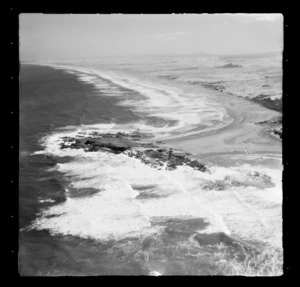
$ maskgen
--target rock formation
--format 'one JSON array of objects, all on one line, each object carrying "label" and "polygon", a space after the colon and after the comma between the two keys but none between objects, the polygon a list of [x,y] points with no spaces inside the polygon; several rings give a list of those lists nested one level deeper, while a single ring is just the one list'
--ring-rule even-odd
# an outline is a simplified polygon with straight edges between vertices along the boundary
[{"label": "rock formation", "polygon": [[222,66],[218,66],[217,68],[239,68],[243,67],[240,65],[236,65],[231,63],[227,63],[229,64],[226,64]]},{"label": "rock formation", "polygon": [[189,153],[185,153],[181,151],[166,147],[163,142],[159,141],[155,143],[149,142],[141,142],[142,136],[143,135],[136,132],[129,134],[118,132],[114,134],[108,133],[101,134],[96,132],[91,133],[82,133],[77,137],[63,137],[62,139],[61,148],[84,149],[85,152],[107,152],[117,154],[123,153],[130,157],[138,158],[142,162],[154,168],[160,169],[164,168],[168,170],[173,170],[180,166],[184,165],[203,172],[207,172],[209,171],[205,165],[196,160],[191,158]]}]

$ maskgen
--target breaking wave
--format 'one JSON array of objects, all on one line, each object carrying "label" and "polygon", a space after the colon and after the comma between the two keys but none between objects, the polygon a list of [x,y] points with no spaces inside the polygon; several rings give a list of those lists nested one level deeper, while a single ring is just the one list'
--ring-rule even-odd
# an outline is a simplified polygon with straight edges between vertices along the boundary
[{"label": "breaking wave", "polygon": [[[139,122],[133,122],[125,125],[115,123],[73,126],[59,129],[45,136],[42,140],[44,150],[34,153],[69,159],[57,164],[53,169],[63,174],[71,183],[65,191],[66,201],[42,209],[37,219],[27,229],[49,230],[52,235],[59,234],[91,239],[101,242],[114,241],[114,256],[122,256],[123,260],[136,260],[144,263],[149,270],[150,275],[176,274],[175,268],[184,269],[186,273],[197,274],[268,275],[281,274],[282,256],[282,219],[281,209],[282,205],[281,170],[271,165],[260,163],[264,155],[255,155],[259,159],[251,163],[227,167],[215,165],[209,166],[211,173],[203,173],[186,166],[181,166],[174,170],[157,170],[123,153],[117,154],[102,152],[86,152],[82,149],[60,148],[63,137],[85,136],[94,131],[102,133],[131,132],[138,130],[149,134],[149,140],[158,140],[174,138],[193,134],[212,129],[218,129],[231,123],[231,119],[224,108],[197,95],[138,82],[134,80],[121,78],[113,74],[106,74],[83,68],[65,67],[57,66],[77,75],[80,80],[92,83],[103,93],[110,96],[126,95],[120,100],[119,105],[130,107],[141,118]],[[226,244],[230,237],[237,245]],[[207,244],[203,244],[203,238],[209,238]],[[252,246],[248,251],[244,250],[247,245]],[[245,159],[254,155],[244,155]],[[183,257],[186,265],[181,265]],[[177,267],[173,268],[173,262]]]}]

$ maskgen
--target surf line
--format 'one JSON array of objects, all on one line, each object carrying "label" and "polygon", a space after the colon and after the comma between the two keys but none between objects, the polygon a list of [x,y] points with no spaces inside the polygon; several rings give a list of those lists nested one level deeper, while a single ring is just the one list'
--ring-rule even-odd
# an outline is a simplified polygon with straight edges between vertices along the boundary
[{"label": "surf line", "polygon": [[179,188],[184,194],[192,199],[197,205],[200,209],[205,211],[211,217],[207,218],[209,219],[215,224],[225,233],[229,235],[231,234],[230,230],[229,230],[224,221],[222,217],[214,214],[208,209],[203,206],[198,200],[197,198],[192,195],[176,180],[167,175],[165,171],[162,171],[162,174],[172,182],[179,187]]},{"label": "surf line", "polygon": [[147,213],[143,212],[143,208],[141,203],[136,200],[134,200],[137,195],[138,197],[139,193],[134,190],[129,183],[124,180],[125,179],[120,179],[124,184],[125,187],[126,185],[129,191],[130,189],[131,193],[135,196],[132,199],[135,204],[139,207],[142,218],[143,216],[149,223],[149,228],[152,224],[151,223],[152,221],[150,217],[145,214]]}]

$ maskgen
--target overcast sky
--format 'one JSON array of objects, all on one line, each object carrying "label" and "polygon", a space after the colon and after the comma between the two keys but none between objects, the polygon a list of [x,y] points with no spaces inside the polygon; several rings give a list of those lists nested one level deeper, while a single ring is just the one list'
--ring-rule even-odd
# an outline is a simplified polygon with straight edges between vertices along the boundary
[{"label": "overcast sky", "polygon": [[20,14],[20,57],[21,61],[60,59],[67,58],[83,58],[122,55],[167,54],[189,54],[203,52],[209,53],[226,54],[261,53],[279,51],[283,48],[283,16],[279,14],[206,14],[160,15],[81,15],[63,14],[59,15],[29,14]]}]

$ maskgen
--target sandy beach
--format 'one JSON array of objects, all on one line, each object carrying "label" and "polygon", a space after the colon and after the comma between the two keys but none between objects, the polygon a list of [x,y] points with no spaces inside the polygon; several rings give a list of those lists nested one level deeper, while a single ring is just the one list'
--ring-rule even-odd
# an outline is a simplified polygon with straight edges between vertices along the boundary
[{"label": "sandy beach", "polygon": [[[279,139],[275,140],[260,126],[256,124],[262,121],[266,121],[276,117],[280,117],[281,113],[267,109],[255,103],[252,103],[242,98],[238,98],[233,96],[227,96],[225,102],[223,99],[222,103],[229,115],[233,119],[232,123],[223,128],[207,132],[200,132],[194,135],[181,138],[177,138],[173,140],[165,140],[170,144],[187,151],[191,152],[197,156],[204,156],[222,153],[251,154],[273,153],[280,155],[282,150],[282,145]],[[222,100],[221,95],[214,95],[214,99],[218,101]]]}]

